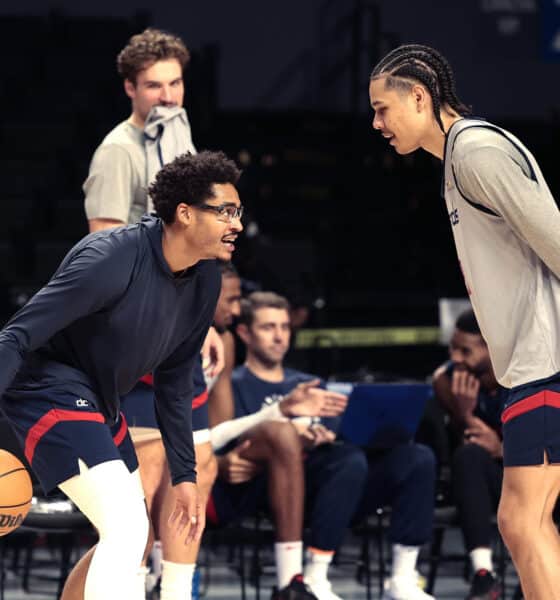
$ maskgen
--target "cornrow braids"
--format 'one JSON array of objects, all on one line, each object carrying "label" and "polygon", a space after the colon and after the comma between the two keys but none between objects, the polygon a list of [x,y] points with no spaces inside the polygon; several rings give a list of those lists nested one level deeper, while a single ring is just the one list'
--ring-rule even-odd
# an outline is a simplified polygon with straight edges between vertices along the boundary
[{"label": "cornrow braids", "polygon": [[444,131],[440,113],[442,105],[446,104],[454,111],[463,116],[471,114],[471,109],[462,102],[457,96],[454,76],[449,62],[436,50],[427,46],[415,44],[409,44],[398,47],[385,56],[373,69],[370,79],[375,79],[387,74],[386,86],[391,87],[410,87],[412,81],[418,81],[426,87],[432,99],[434,116],[440,128]]}]

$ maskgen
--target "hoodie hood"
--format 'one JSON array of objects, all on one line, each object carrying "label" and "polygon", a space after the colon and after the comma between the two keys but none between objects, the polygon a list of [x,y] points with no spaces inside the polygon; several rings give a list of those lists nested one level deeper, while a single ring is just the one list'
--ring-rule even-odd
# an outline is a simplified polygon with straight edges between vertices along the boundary
[{"label": "hoodie hood", "polygon": [[162,243],[163,231],[163,223],[161,219],[153,215],[144,215],[141,220],[140,225],[145,231],[157,263],[165,274],[179,284],[185,283],[192,280],[199,270],[202,261],[197,262],[196,264],[186,270],[184,274],[178,277],[171,270],[167,262],[163,253]]}]

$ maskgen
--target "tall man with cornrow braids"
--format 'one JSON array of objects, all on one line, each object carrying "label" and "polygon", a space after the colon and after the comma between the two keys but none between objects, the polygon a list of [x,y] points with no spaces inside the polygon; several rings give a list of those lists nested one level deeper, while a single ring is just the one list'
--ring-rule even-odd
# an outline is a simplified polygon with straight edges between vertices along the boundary
[{"label": "tall man with cornrow braids", "polygon": [[372,126],[384,136],[399,154],[408,154],[421,147],[443,161],[443,189],[459,258],[469,294],[483,337],[487,342],[496,379],[509,391],[501,419],[503,425],[504,479],[498,514],[499,527],[519,573],[525,599],[548,600],[560,598],[560,540],[551,516],[560,488],[560,362],[560,213],[535,159],[520,141],[510,133],[486,121],[469,117],[470,111],[457,97],[452,69],[445,58],[434,49],[418,45],[406,45],[393,50],[373,69],[369,88],[371,105],[375,112]]}]

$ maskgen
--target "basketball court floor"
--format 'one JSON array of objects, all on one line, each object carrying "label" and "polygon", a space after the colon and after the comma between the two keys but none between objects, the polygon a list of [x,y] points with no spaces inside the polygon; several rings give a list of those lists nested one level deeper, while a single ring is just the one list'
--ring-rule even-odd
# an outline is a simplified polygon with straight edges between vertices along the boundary
[{"label": "basketball court floor", "polygon": [[[217,548],[202,558],[210,562],[209,583],[205,585],[204,569],[202,572],[201,597],[210,600],[232,600],[241,598],[241,594],[238,576],[227,563],[227,555],[224,548]],[[356,581],[356,563],[358,556],[358,541],[350,537],[345,543],[341,552],[341,563],[332,567],[330,572],[334,590],[338,594],[345,600],[366,600],[366,588]],[[30,582],[31,593],[26,593],[21,589],[20,578],[8,570],[5,600],[52,600],[56,598],[56,585],[51,581],[46,581],[41,577],[55,574],[54,570],[34,569]],[[463,576],[463,563],[441,561],[435,588],[435,596],[437,600],[464,600],[469,587]],[[462,551],[462,543],[459,532],[451,528],[446,534],[443,552],[456,554]],[[270,599],[270,591],[275,582],[272,568],[265,567],[261,582],[260,599],[266,600]],[[517,579],[510,562],[506,572],[506,599],[512,599],[517,584]],[[247,600],[253,600],[256,596],[254,587],[247,586]],[[372,598],[379,599],[377,579],[374,575],[373,583],[374,587]],[[159,600],[156,592],[147,600]],[[267,555],[265,551],[263,555],[266,563]]]}]

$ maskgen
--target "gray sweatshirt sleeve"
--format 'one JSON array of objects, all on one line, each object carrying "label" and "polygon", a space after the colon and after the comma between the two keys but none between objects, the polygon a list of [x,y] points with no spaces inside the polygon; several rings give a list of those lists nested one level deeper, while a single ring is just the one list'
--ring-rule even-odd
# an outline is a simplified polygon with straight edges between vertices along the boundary
[{"label": "gray sweatshirt sleeve", "polygon": [[494,146],[482,146],[470,150],[453,163],[458,186],[462,194],[471,201],[484,206],[500,216],[509,224],[516,235],[527,243],[554,274],[560,278],[560,212],[548,188],[539,185],[512,156],[502,149]]},{"label": "gray sweatshirt sleeve", "polygon": [[133,187],[134,176],[130,157],[126,150],[115,144],[101,145],[95,153],[92,160],[88,176],[83,185],[83,190],[85,194],[85,211],[88,219],[113,219],[124,223],[128,222],[134,191]]}]

